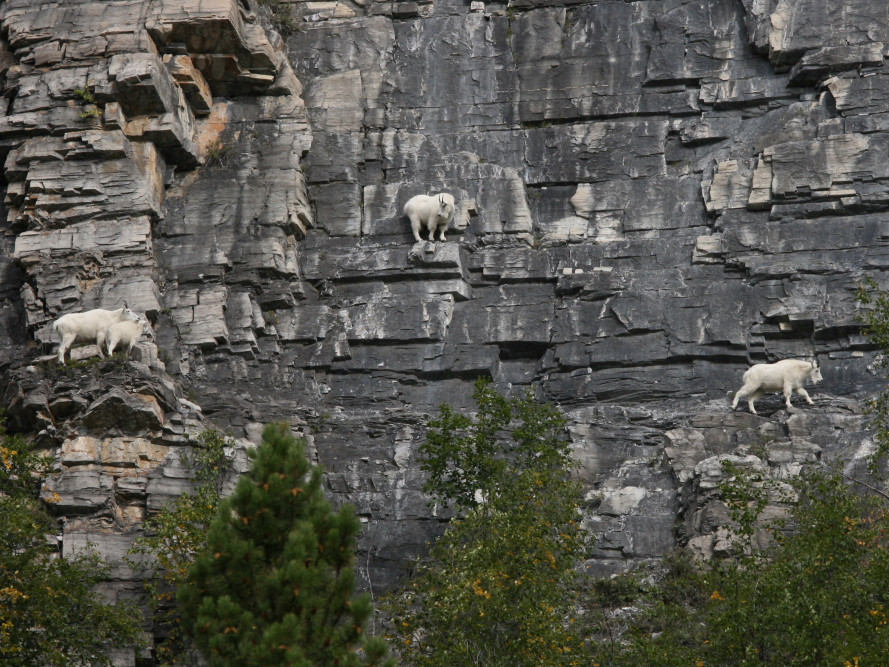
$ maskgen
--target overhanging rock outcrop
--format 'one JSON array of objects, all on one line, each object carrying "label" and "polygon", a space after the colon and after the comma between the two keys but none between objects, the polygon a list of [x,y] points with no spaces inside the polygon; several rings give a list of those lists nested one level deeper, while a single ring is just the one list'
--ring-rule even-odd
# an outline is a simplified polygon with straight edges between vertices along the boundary
[{"label": "overhanging rock outcrop", "polygon": [[[14,0],[0,6],[0,69],[5,106],[0,121],[0,157],[3,161],[2,318],[0,348],[3,405],[9,428],[34,434],[38,444],[57,456],[58,466],[42,493],[60,519],[63,553],[91,544],[114,565],[107,592],[112,598],[139,596],[141,575],[123,561],[146,516],[191,486],[190,474],[179,457],[201,430],[214,423],[189,399],[183,357],[225,344],[248,358],[254,354],[260,309],[241,285],[284,277],[263,293],[263,302],[295,302],[288,277],[296,275],[295,246],[314,222],[299,161],[312,140],[301,91],[279,37],[262,27],[256,5],[235,0],[29,2]],[[63,313],[125,305],[151,320],[159,340],[138,344],[130,360],[99,361],[95,345],[75,349],[68,366],[56,367],[54,357],[42,356],[55,342],[50,323]],[[248,430],[255,440],[257,428],[252,426],[235,441],[234,466],[243,472]],[[217,180],[215,170],[238,161],[239,172]],[[132,650],[114,656],[118,664],[134,664]],[[189,208],[200,224],[178,216]],[[299,415],[291,415],[294,431],[301,432]],[[231,274],[234,288],[218,278]]]}]

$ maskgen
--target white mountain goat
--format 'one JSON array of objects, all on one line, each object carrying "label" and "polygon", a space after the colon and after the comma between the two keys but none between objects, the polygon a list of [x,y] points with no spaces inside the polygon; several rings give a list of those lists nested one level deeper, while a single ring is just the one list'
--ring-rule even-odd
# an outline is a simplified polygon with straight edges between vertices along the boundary
[{"label": "white mountain goat", "polygon": [[152,338],[154,332],[147,320],[141,318],[137,320],[126,320],[112,324],[105,329],[98,342],[101,348],[103,340],[107,345],[107,353],[110,358],[114,351],[118,344],[126,345],[126,356],[128,359],[135,344],[143,333]]},{"label": "white mountain goat", "polygon": [[102,346],[105,331],[110,325],[127,320],[138,321],[140,317],[125,305],[122,309],[112,310],[96,309],[80,313],[70,313],[62,316],[55,321],[52,326],[60,341],[58,353],[59,364],[65,364],[65,353],[75,341],[95,343],[99,344],[99,354],[104,357]]},{"label": "white mountain goat", "polygon": [[738,401],[747,396],[750,411],[755,414],[754,401],[768,392],[776,392],[783,391],[788,412],[793,410],[790,399],[794,390],[811,405],[815,404],[802,386],[809,378],[815,385],[823,379],[817,361],[810,361],[795,359],[785,359],[771,364],[757,364],[748,369],[743,376],[744,384],[735,395],[732,404],[732,410],[736,409]]},{"label": "white mountain goat", "polygon": [[453,196],[447,192],[434,195],[417,195],[408,200],[404,207],[404,214],[409,218],[414,236],[417,242],[422,242],[420,233],[424,227],[429,230],[429,240],[434,242],[436,231],[438,229],[440,241],[445,241],[445,231],[453,218],[455,211],[455,201]]}]

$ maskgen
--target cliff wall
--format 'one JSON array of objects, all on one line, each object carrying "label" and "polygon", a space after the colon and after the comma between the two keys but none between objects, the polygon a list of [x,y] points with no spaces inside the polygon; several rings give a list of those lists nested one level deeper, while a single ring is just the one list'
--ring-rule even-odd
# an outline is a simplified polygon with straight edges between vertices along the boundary
[{"label": "cliff wall", "polygon": [[[10,427],[34,434],[58,455],[59,469],[46,488],[59,494],[65,549],[92,541],[117,564],[112,589],[130,596],[139,582],[121,560],[146,514],[189,485],[177,457],[189,435],[214,422],[237,436],[237,467],[265,421],[288,420],[324,466],[332,499],[355,504],[367,527],[359,552],[364,587],[389,587],[445,520],[426,504],[416,458],[426,422],[442,402],[468,407],[473,379],[484,374],[505,390],[528,386],[566,410],[580,477],[589,490],[586,523],[597,539],[589,570],[607,575],[685,544],[705,556],[727,549],[725,509],[714,494],[722,456],[782,477],[821,457],[853,470],[872,447],[862,407],[883,384],[856,314],[854,288],[867,275],[886,287],[889,192],[889,78],[883,65],[889,43],[889,7],[866,0],[705,0],[436,2],[309,1],[259,6],[250,0],[8,0],[0,9],[0,69],[5,110],[0,118],[4,197],[0,249],[0,374]],[[58,370],[51,360],[51,322],[62,313],[96,307],[117,308],[124,300],[155,323],[157,342],[140,344],[130,364],[101,363]],[[825,380],[811,392],[816,404],[788,414],[779,396],[762,399],[758,416],[729,407],[747,365],[791,356],[819,359]],[[453,192],[459,208],[446,243],[415,243],[401,208],[414,193]]]}]

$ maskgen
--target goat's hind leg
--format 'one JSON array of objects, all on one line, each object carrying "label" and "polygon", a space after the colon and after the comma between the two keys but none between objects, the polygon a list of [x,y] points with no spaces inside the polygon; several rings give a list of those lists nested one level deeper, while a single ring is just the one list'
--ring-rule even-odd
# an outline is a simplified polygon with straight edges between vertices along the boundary
[{"label": "goat's hind leg", "polygon": [[791,398],[793,391],[792,387],[786,384],[783,389],[783,396],[784,394],[786,408],[789,413],[795,411],[791,403]]},{"label": "goat's hind leg", "polygon": [[732,410],[736,410],[737,406],[739,402],[746,394],[744,391],[744,387],[743,387],[737,391],[734,396],[731,406]]},{"label": "goat's hind leg", "polygon": [[748,398],[748,406],[752,414],[758,414],[755,409],[754,402],[763,396],[765,393],[762,389],[758,389],[750,394]]},{"label": "goat's hind leg", "polygon": [[99,331],[96,335],[96,342],[98,349],[100,357],[105,358],[105,352],[103,348],[105,347],[106,339],[104,332]]},{"label": "goat's hind leg", "polygon": [[64,334],[60,343],[58,354],[58,360],[60,364],[65,365],[65,354],[74,342],[76,338],[76,334]]},{"label": "goat's hind leg", "polygon": [[414,214],[408,216],[411,224],[411,228],[414,236],[417,243],[422,242],[421,233],[422,226],[419,217]]}]

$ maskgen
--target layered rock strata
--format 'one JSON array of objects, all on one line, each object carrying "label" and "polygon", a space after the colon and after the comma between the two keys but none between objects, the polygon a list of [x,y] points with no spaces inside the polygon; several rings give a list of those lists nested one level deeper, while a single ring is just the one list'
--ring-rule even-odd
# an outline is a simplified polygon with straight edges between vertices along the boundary
[{"label": "layered rock strata", "polygon": [[[652,0],[589,2],[275,2],[297,29],[283,39],[269,27],[275,17],[247,0],[29,2],[10,0],[0,10],[6,113],[0,121],[7,212],[0,257],[0,361],[11,419],[60,453],[58,489],[71,545],[82,535],[107,535],[108,554],[138,531],[142,517],[183,487],[176,451],[188,433],[211,421],[255,441],[260,423],[286,419],[307,436],[335,502],[354,502],[366,525],[359,556],[363,586],[377,590],[392,585],[446,518],[426,504],[416,453],[429,417],[442,402],[468,408],[473,379],[489,375],[504,391],[530,387],[566,411],[579,477],[589,490],[585,521],[596,538],[589,571],[608,575],[685,545],[705,557],[731,552],[730,523],[718,492],[723,460],[782,479],[819,460],[859,472],[872,444],[862,407],[883,384],[858,316],[853,290],[867,276],[886,287],[889,186],[885,66],[889,9],[867,0]],[[116,306],[123,299],[156,322],[158,350],[144,344],[139,362],[120,370],[56,378],[33,360],[50,349],[48,324],[63,311]],[[810,392],[817,403],[787,414],[780,396],[760,401],[760,417],[729,406],[749,363],[814,355],[822,363],[824,382]],[[411,195],[444,191],[454,193],[458,209],[446,243],[415,243],[401,209]],[[135,426],[118,434],[107,416],[121,414]],[[185,390],[205,417],[182,406]]]},{"label": "layered rock strata", "polygon": [[[820,459],[842,461],[853,470],[871,449],[862,402],[882,386],[858,317],[853,290],[866,275],[884,285],[886,200],[881,95],[889,13],[866,2],[676,2],[366,3],[295,3],[306,24],[286,42],[304,89],[315,140],[306,158],[309,193],[318,223],[300,246],[304,277],[323,287],[305,299],[329,324],[313,333],[305,368],[312,368],[328,415],[316,440],[330,452],[329,477],[373,518],[375,509],[351,451],[370,452],[367,462],[388,460],[394,479],[373,488],[396,499],[391,518],[419,516],[414,455],[401,464],[396,452],[422,437],[422,423],[441,401],[467,407],[471,379],[486,374],[504,388],[531,386],[567,411],[581,479],[590,487],[588,525],[598,539],[589,569],[605,575],[686,544],[705,557],[729,551],[727,512],[717,496],[723,458],[782,477]],[[771,398],[763,417],[729,411],[729,401],[749,363],[815,355],[825,367],[815,406],[789,415]],[[409,196],[446,190],[463,206],[449,243],[414,247],[401,209]],[[376,537],[380,561],[410,553]]]},{"label": "layered rock strata", "polygon": [[[202,429],[213,425],[192,400],[190,354],[223,345],[241,358],[257,348],[251,317],[260,283],[275,282],[283,299],[296,272],[295,244],[313,222],[299,161],[311,141],[301,89],[279,40],[261,26],[256,6],[234,0],[37,2],[12,0],[0,8],[4,113],[0,120],[0,150],[4,166],[2,334],[3,401],[9,428],[36,434],[38,444],[55,454],[58,463],[42,493],[60,520],[59,539],[63,555],[92,544],[113,566],[106,592],[110,598],[139,597],[142,572],[132,569],[125,557],[145,518],[191,486],[189,469],[181,461],[182,452]],[[55,339],[50,325],[60,314],[126,304],[156,325],[158,342],[140,342],[130,360],[96,361],[96,346],[74,348],[70,366],[57,368],[47,355]],[[257,438],[258,426],[236,433],[232,475],[245,470],[245,452]],[[132,664],[138,657],[123,648],[114,658],[118,664]],[[186,228],[182,212],[201,219]],[[301,435],[300,418],[290,415],[294,430]],[[239,167],[219,177],[225,164]],[[184,236],[194,240],[190,246],[176,241]]]}]

